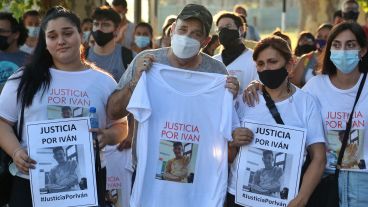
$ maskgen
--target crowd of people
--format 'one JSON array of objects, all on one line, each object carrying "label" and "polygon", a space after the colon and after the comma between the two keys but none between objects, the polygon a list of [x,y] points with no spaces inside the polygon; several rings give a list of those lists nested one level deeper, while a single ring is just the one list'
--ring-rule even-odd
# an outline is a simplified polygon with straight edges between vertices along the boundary
[{"label": "crowd of people", "polygon": [[[247,23],[247,9],[237,4],[232,11],[222,11],[213,16],[203,5],[187,4],[179,13],[168,16],[162,26],[161,37],[155,37],[152,26],[145,22],[133,23],[127,19],[127,1],[113,0],[111,4],[95,8],[91,16],[82,20],[73,12],[61,6],[52,8],[43,16],[36,10],[26,11],[19,22],[10,12],[0,12],[0,148],[13,159],[8,168],[12,175],[12,185],[9,190],[0,185],[0,192],[10,191],[9,199],[0,198],[0,206],[19,207],[33,206],[29,172],[38,168],[38,160],[29,155],[27,123],[55,119],[68,119],[77,117],[77,109],[82,111],[78,116],[88,116],[89,107],[95,107],[98,116],[99,128],[91,128],[89,132],[97,134],[94,147],[98,150],[100,170],[95,179],[103,182],[97,184],[98,203],[100,207],[177,206],[235,207],[246,205],[238,199],[239,164],[243,158],[255,163],[262,159],[258,170],[251,170],[249,184],[243,188],[254,194],[289,199],[287,207],[322,207],[326,204],[315,198],[315,192],[320,188],[321,180],[333,174],[338,175],[337,202],[342,207],[364,207],[368,201],[367,144],[368,87],[365,83],[368,65],[367,45],[368,25],[358,25],[359,5],[355,0],[344,0],[340,10],[334,13],[332,21],[321,24],[316,31],[301,31],[293,50],[289,36],[278,29],[262,39],[255,27]],[[298,181],[299,189],[292,198],[288,197],[288,189],[279,180],[285,178],[285,167],[280,167],[273,151],[268,149],[256,149],[257,158],[242,157],[240,152],[255,144],[256,131],[245,124],[250,120],[262,124],[281,125],[302,128],[306,131],[304,146],[292,146],[305,152],[306,163]],[[87,178],[78,179],[78,161],[66,156],[65,145],[47,149],[57,162],[47,175],[44,191],[49,193],[87,189]],[[61,102],[53,99],[57,90]],[[111,180],[118,181],[118,185],[110,184]],[[82,93],[84,101],[64,101],[81,99]]]}]

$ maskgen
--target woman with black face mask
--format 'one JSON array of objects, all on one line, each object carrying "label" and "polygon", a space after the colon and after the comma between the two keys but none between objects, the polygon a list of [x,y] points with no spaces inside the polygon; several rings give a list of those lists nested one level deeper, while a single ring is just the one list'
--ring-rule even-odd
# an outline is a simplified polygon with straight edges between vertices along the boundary
[{"label": "woman with black face mask", "polygon": [[[306,141],[304,146],[291,146],[295,149],[303,149],[308,151],[312,158],[311,163],[303,176],[300,191],[292,198],[290,193],[287,202],[289,207],[298,207],[305,206],[314,189],[317,185],[323,173],[326,160],[323,129],[321,116],[319,112],[317,104],[312,96],[302,91],[290,83],[288,79],[288,72],[293,66],[292,53],[286,41],[276,36],[272,36],[261,40],[254,49],[253,59],[256,63],[257,70],[260,80],[263,84],[263,89],[255,93],[259,94],[259,103],[252,107],[240,100],[237,112],[241,123],[247,120],[255,123],[264,124],[281,124],[306,129]],[[238,125],[234,125],[235,129],[233,132],[233,141],[229,146],[229,158],[232,163],[229,180],[227,202],[229,207],[235,207],[240,206],[234,203],[237,181],[242,179],[238,173],[238,164],[241,159],[250,159],[255,162],[257,158],[249,158],[240,157],[238,152],[240,146],[249,145],[254,149],[253,140],[253,134],[250,129]],[[256,176],[253,177],[253,181],[249,181],[249,191],[253,193],[272,196],[278,198],[285,197],[285,192],[281,192],[284,187],[291,189],[289,183],[293,182],[298,183],[298,179],[292,180],[285,170],[281,170],[274,166],[273,168],[261,171],[260,184],[255,184],[254,180]],[[297,171],[296,166],[293,166],[293,171]],[[260,172],[259,171],[251,171],[256,174]],[[270,141],[266,137],[262,137],[266,140]],[[288,168],[286,163],[284,169]]]},{"label": "woman with black face mask", "polygon": [[295,53],[294,53],[297,57],[301,57],[303,55],[313,51],[317,49],[316,47],[315,38],[312,33],[303,31],[299,34],[298,43],[297,47],[295,49]]}]

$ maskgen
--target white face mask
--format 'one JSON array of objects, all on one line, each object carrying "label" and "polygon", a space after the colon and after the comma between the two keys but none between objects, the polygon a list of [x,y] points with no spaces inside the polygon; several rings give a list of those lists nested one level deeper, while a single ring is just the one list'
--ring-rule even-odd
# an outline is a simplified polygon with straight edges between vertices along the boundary
[{"label": "white face mask", "polygon": [[171,41],[171,45],[174,55],[181,59],[187,59],[197,55],[200,49],[200,43],[199,41],[184,35],[173,34]]}]

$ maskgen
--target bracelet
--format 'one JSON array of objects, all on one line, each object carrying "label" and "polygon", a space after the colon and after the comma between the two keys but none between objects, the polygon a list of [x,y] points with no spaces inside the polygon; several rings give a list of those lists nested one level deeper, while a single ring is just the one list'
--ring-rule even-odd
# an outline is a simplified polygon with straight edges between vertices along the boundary
[{"label": "bracelet", "polygon": [[23,147],[18,147],[17,150],[16,148],[12,154],[12,158],[14,159],[15,154],[19,151],[23,149]]},{"label": "bracelet", "polygon": [[137,84],[137,81],[131,80],[128,84],[128,88],[131,93],[133,93],[134,90]]}]

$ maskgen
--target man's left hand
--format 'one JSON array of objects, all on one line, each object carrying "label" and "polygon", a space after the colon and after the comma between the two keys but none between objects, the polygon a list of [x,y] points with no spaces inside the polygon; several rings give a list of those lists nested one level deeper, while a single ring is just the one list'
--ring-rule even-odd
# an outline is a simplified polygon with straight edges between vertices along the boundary
[{"label": "man's left hand", "polygon": [[228,76],[227,78],[226,85],[225,87],[229,89],[229,91],[233,94],[234,98],[234,100],[237,96],[240,86],[239,82],[237,78],[238,77],[232,76]]},{"label": "man's left hand", "polygon": [[[106,137],[108,133],[106,133],[106,130],[108,129],[96,128],[92,128],[88,131],[97,133],[97,137],[99,144],[99,149],[101,149],[105,147],[107,145],[106,140],[110,139]],[[94,145],[94,148],[96,148],[96,144],[94,139],[93,141]]]}]

